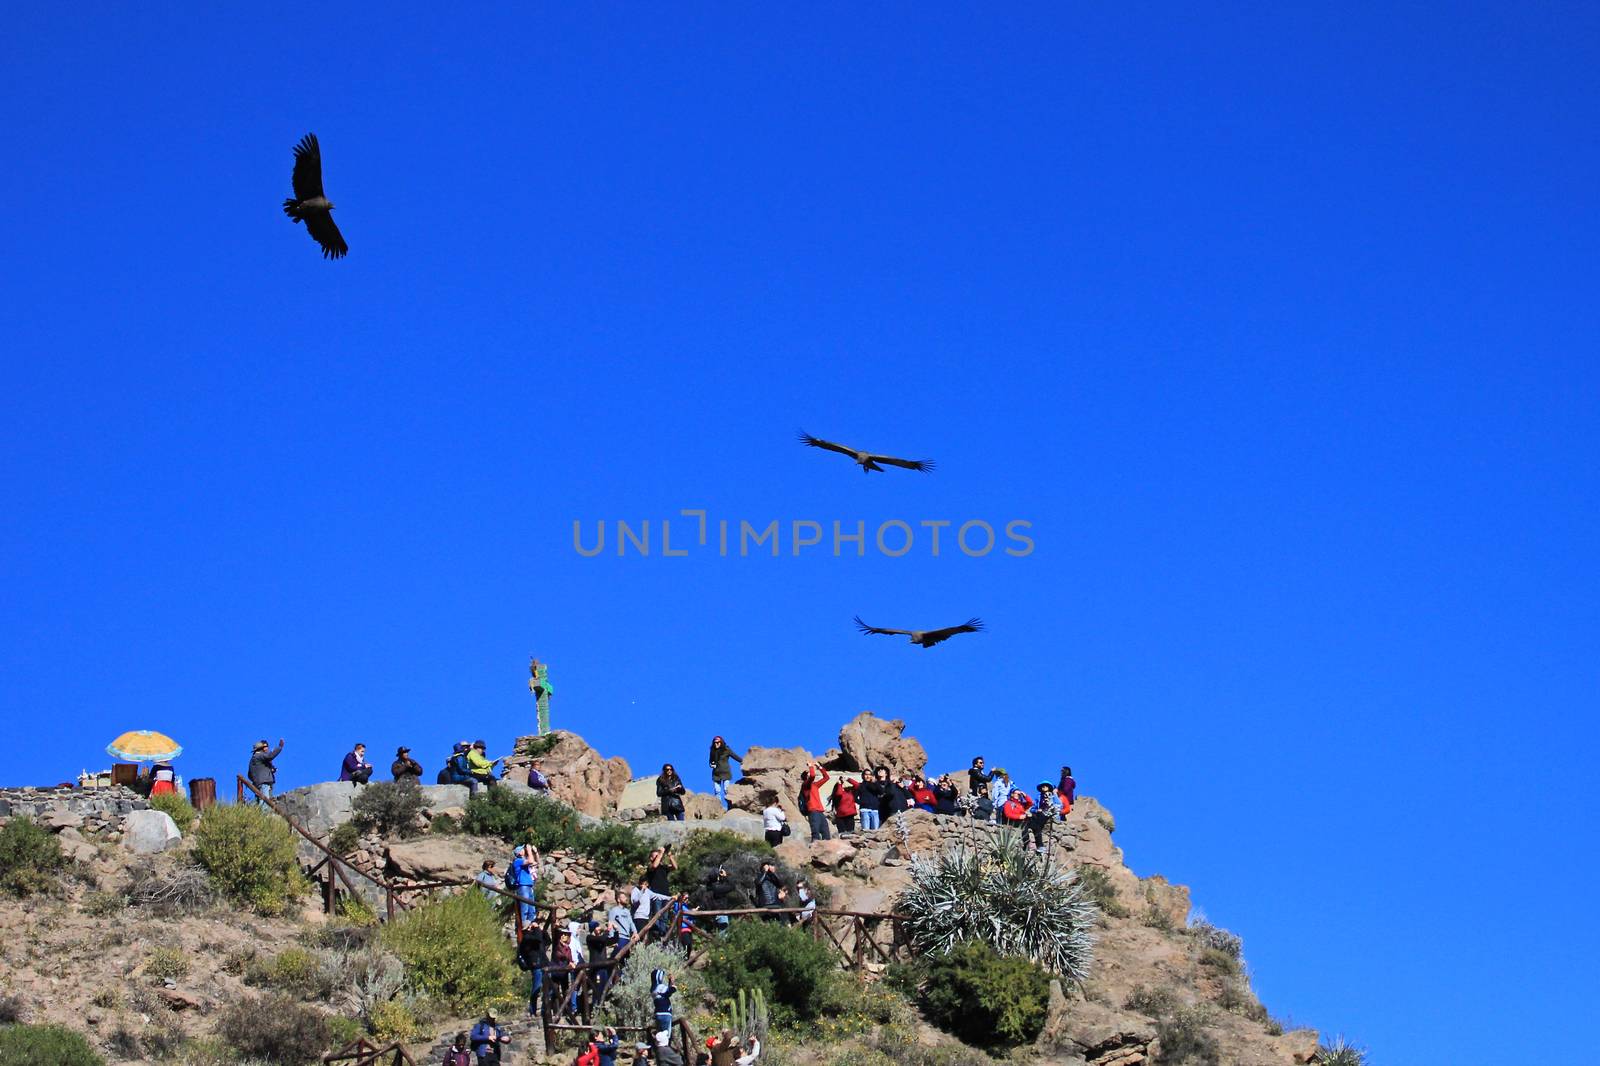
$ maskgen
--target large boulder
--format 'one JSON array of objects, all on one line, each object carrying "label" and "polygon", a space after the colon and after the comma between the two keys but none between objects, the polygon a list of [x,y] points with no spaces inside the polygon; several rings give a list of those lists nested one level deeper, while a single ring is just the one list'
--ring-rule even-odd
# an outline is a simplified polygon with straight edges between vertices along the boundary
[{"label": "large boulder", "polygon": [[762,796],[769,790],[776,793],[779,802],[792,822],[804,823],[795,801],[799,791],[801,774],[814,757],[802,747],[776,748],[753,746],[746,751],[741,768],[742,776],[729,787],[729,799],[733,807],[759,814],[765,805]]},{"label": "large boulder", "polygon": [[742,811],[725,811],[721,818],[676,822],[663,821],[634,823],[635,830],[643,837],[653,843],[680,843],[693,832],[726,830],[756,840],[764,839],[761,818]]},{"label": "large boulder", "polygon": [[904,735],[905,721],[898,719],[884,720],[869,712],[862,712],[840,729],[839,741],[847,764],[842,768],[860,771],[885,766],[894,777],[923,774],[929,757],[920,742]]},{"label": "large boulder", "polygon": [[276,797],[280,806],[313,835],[325,835],[352,817],[352,802],[357,786],[350,782],[335,781],[315,784],[295,789]]},{"label": "large boulder", "polygon": [[475,876],[485,859],[494,859],[502,876],[509,861],[509,848],[497,840],[452,835],[448,836],[432,836],[389,844],[385,850],[385,874],[417,881],[466,880]]},{"label": "large boulder", "polygon": [[519,737],[514,745],[516,753],[505,760],[505,777],[510,781],[524,781],[533,757],[524,753],[531,747],[550,747],[540,756],[543,772],[550,781],[552,795],[581,813],[596,817],[602,817],[615,811],[619,800],[632,775],[627,762],[619,756],[603,757],[577,734],[565,731],[555,731],[546,737]]},{"label": "large boulder", "polygon": [[128,851],[143,855],[161,853],[181,841],[182,835],[173,819],[163,811],[148,809],[129,812],[124,818],[122,824],[122,844]]},{"label": "large boulder", "polygon": [[471,795],[466,785],[448,784],[446,785],[426,785],[420,787],[425,806],[433,813],[453,812],[466,807]]}]

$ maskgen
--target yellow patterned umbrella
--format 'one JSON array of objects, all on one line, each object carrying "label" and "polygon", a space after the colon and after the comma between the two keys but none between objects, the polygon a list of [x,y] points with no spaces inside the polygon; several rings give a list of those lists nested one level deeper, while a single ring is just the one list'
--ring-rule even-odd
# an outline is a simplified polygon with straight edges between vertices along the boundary
[{"label": "yellow patterned umbrella", "polygon": [[107,746],[106,751],[114,757],[131,762],[163,762],[177,757],[184,750],[176,741],[159,732],[147,730],[125,732]]}]

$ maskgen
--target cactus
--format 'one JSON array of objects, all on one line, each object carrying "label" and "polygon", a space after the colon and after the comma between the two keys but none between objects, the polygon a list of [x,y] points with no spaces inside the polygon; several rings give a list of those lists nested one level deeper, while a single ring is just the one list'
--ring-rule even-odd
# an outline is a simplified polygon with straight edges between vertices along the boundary
[{"label": "cactus", "polygon": [[769,1026],[769,1015],[764,993],[760,988],[750,989],[740,988],[736,997],[725,1005],[727,1010],[726,1026],[741,1038],[750,1036],[765,1039]]}]

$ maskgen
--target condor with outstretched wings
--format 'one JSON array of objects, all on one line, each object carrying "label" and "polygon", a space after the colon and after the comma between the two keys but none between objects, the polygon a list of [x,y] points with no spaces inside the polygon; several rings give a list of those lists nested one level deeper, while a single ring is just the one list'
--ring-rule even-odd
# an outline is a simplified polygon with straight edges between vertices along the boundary
[{"label": "condor with outstretched wings", "polygon": [[331,217],[335,205],[324,195],[319,142],[314,133],[308,133],[294,148],[295,161],[292,178],[294,197],[284,200],[283,207],[285,214],[295,223],[304,223],[308,232],[321,247],[324,258],[337,259],[346,255],[349,247]]},{"label": "condor with outstretched wings", "polygon": [[812,436],[802,430],[798,435],[798,439],[805,445],[835,452],[850,457],[867,472],[883,470],[883,464],[924,472],[932,470],[936,464],[931,460],[908,460],[859,450],[833,442],[820,439]]},{"label": "condor with outstretched wings", "polygon": [[925,648],[931,647],[957,634],[980,632],[984,627],[982,621],[976,617],[961,625],[928,631],[912,631],[874,627],[869,625],[857,616],[853,619],[862,633],[867,634],[894,635],[903,635],[908,637],[910,642]]}]

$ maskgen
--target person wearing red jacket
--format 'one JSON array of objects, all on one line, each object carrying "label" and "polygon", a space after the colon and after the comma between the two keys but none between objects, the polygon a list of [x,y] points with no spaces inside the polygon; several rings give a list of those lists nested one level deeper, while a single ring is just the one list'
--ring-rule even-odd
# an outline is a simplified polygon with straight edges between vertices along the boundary
[{"label": "person wearing red jacket", "polygon": [[932,813],[937,811],[937,796],[921,776],[912,778],[910,792],[913,803],[919,809]]},{"label": "person wearing red jacket", "polygon": [[1001,813],[1006,822],[1014,826],[1021,825],[1026,819],[1029,811],[1033,805],[1032,800],[1022,791],[1018,789],[1013,789],[1002,806]]},{"label": "person wearing red jacket", "polygon": [[810,829],[811,842],[832,839],[827,816],[828,806],[822,786],[831,780],[827,771],[812,760],[801,777],[801,807],[807,817]]},{"label": "person wearing red jacket", "polygon": [[835,825],[841,838],[852,835],[855,830],[856,819],[859,809],[858,790],[860,782],[844,780],[836,787],[834,795]]}]

